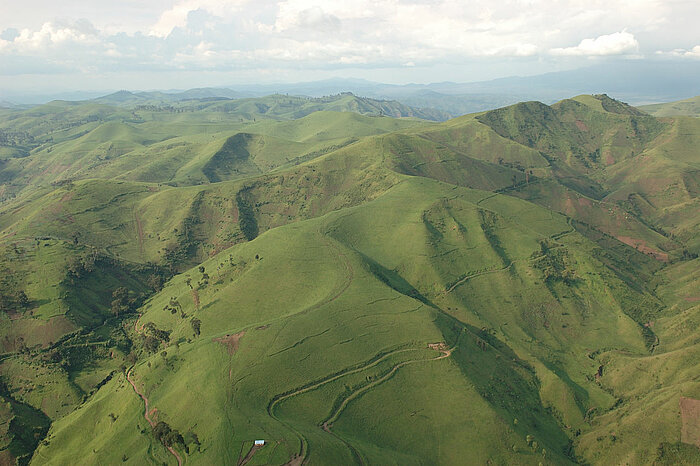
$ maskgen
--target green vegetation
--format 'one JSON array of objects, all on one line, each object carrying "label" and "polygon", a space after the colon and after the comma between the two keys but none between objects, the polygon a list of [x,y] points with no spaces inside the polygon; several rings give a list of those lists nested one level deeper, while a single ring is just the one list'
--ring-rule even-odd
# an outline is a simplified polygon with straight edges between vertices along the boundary
[{"label": "green vegetation", "polygon": [[317,100],[277,95],[259,99],[207,99],[169,101],[165,95],[120,93],[85,103],[57,102],[27,110],[9,110],[1,116],[0,213],[0,389],[0,459],[46,464],[178,464],[354,464],[463,464],[465,459],[486,464],[695,464],[698,447],[678,441],[693,436],[697,413],[679,410],[679,398],[700,399],[697,371],[700,358],[700,258],[698,191],[700,125],[692,118],[656,118],[603,95],[574,97],[551,106],[530,102],[439,123],[385,116],[418,116],[390,104],[345,94]]},{"label": "green vegetation", "polygon": [[639,107],[642,110],[654,116],[659,117],[684,116],[696,117],[700,116],[700,96],[696,96],[691,98],[675,102],[647,105]]}]

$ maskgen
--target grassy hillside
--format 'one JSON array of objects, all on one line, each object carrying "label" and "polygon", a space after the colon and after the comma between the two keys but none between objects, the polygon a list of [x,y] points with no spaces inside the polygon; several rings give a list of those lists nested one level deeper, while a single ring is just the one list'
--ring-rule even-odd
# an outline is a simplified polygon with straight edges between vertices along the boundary
[{"label": "grassy hillside", "polygon": [[[162,111],[134,111],[127,117],[123,110],[111,108],[111,114],[75,121],[77,126],[67,130],[48,129],[42,133],[27,135],[34,147],[26,153],[12,155],[11,151],[27,150],[13,140],[7,143],[8,156],[0,165],[0,178],[5,182],[0,196],[5,199],[12,198],[23,190],[73,180],[90,178],[113,179],[189,185],[243,178],[267,172],[283,166],[292,166],[352,143],[365,136],[390,132],[427,124],[420,120],[405,120],[375,116],[364,116],[349,112],[315,112],[303,118],[288,121],[244,119],[235,114],[217,113],[207,110],[185,114]],[[50,114],[29,118],[40,111],[32,109],[31,113],[19,112],[12,121],[13,132],[24,126],[15,120],[34,120],[40,128],[44,122],[51,128],[56,124]],[[93,103],[76,106],[82,112]]]},{"label": "grassy hillside", "polygon": [[[16,430],[0,431],[0,454],[9,461],[32,454],[32,464],[113,464],[223,464],[462,464],[465,457],[490,464],[693,464],[699,453],[689,442],[688,413],[679,409],[680,398],[700,399],[697,371],[698,161],[693,149],[700,130],[692,118],[657,119],[605,96],[580,96],[551,106],[529,102],[436,124],[366,115],[354,95],[326,101],[310,100],[282,118],[286,96],[271,96],[266,117],[229,113],[228,100],[180,102],[181,109],[60,103],[3,117],[0,126],[15,133],[5,147],[30,154],[9,153],[0,169],[6,178],[0,215],[1,377],[6,408],[0,418]],[[55,114],[74,119],[75,127],[30,132],[32,121],[56,124]],[[342,101],[359,105],[353,112],[305,111],[322,102],[326,110]],[[253,448],[254,439],[266,439],[265,447]]]},{"label": "grassy hillside", "polygon": [[658,117],[685,116],[696,117],[700,116],[700,96],[696,96],[691,98],[674,102],[665,103],[640,106],[640,109],[654,116]]}]

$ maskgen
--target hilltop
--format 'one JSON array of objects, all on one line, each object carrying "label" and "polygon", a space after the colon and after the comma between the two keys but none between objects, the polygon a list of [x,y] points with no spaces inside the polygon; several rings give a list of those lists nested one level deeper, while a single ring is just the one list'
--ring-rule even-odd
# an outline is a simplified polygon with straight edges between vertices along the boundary
[{"label": "hilltop", "polygon": [[[178,463],[323,464],[461,464],[465,458],[500,464],[666,464],[698,462],[700,451],[689,443],[692,411],[679,411],[680,398],[700,399],[697,380],[700,252],[698,190],[700,125],[695,118],[657,118],[605,95],[582,95],[550,105],[528,101],[439,123],[398,117],[376,102],[345,94],[323,100],[274,95],[264,99],[182,101],[168,105],[55,102],[46,106],[0,114],[0,127],[7,136],[0,168],[0,256],[3,314],[0,329],[5,430],[0,432],[2,458],[44,464]],[[120,94],[112,99],[132,102],[132,95]],[[254,439],[266,439],[265,447],[253,447]]]}]

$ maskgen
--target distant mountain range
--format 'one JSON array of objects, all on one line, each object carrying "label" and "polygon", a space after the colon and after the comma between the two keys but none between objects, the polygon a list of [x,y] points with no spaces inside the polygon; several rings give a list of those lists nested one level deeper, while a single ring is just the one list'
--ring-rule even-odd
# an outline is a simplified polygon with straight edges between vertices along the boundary
[{"label": "distant mountain range", "polygon": [[[195,99],[219,98],[236,99],[264,96],[277,93],[298,96],[318,97],[347,92],[360,96],[382,100],[393,100],[408,106],[441,110],[453,116],[488,110],[522,101],[535,100],[552,103],[572,95],[592,93],[604,93],[634,105],[652,104],[683,99],[700,94],[700,62],[690,61],[685,63],[642,60],[631,60],[625,63],[598,65],[573,70],[554,72],[528,77],[509,77],[486,81],[466,83],[444,82],[425,84],[387,84],[358,79],[333,79],[302,83],[238,84],[216,88],[201,88],[186,90],[165,90],[150,92],[118,93],[110,97],[111,104],[128,104],[143,100],[155,100],[167,102]],[[54,100],[77,100],[98,99],[109,92],[65,92],[48,95],[19,95],[0,91],[0,107],[9,107],[18,104],[39,104]]]}]

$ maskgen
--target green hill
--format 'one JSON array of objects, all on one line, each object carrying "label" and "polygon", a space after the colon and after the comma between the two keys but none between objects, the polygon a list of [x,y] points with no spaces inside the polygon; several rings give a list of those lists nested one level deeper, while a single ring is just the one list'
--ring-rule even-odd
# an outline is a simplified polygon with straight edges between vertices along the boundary
[{"label": "green hill", "polygon": [[[307,111],[320,102],[311,99],[283,118],[286,96],[271,96],[266,118],[241,116],[255,105],[251,99],[229,116],[225,100],[196,101],[197,111],[59,103],[2,117],[0,127],[13,135],[5,147],[28,147],[29,155],[9,155],[0,167],[5,180],[0,207],[0,334],[4,411],[0,411],[0,455],[8,461],[31,456],[31,464],[175,464],[179,461],[196,464],[463,464],[465,458],[486,464],[694,464],[700,455],[696,447],[680,441],[690,414],[679,411],[680,398],[700,399],[698,380],[698,228],[697,190],[700,162],[694,149],[700,129],[690,118],[656,118],[603,95],[575,97],[550,106],[531,102],[436,123],[343,111]],[[58,128],[58,115],[76,124]]]},{"label": "green hill", "polygon": [[696,96],[691,98],[679,101],[673,102],[640,106],[640,109],[654,116],[658,117],[685,116],[696,117],[700,116],[700,96]]}]

